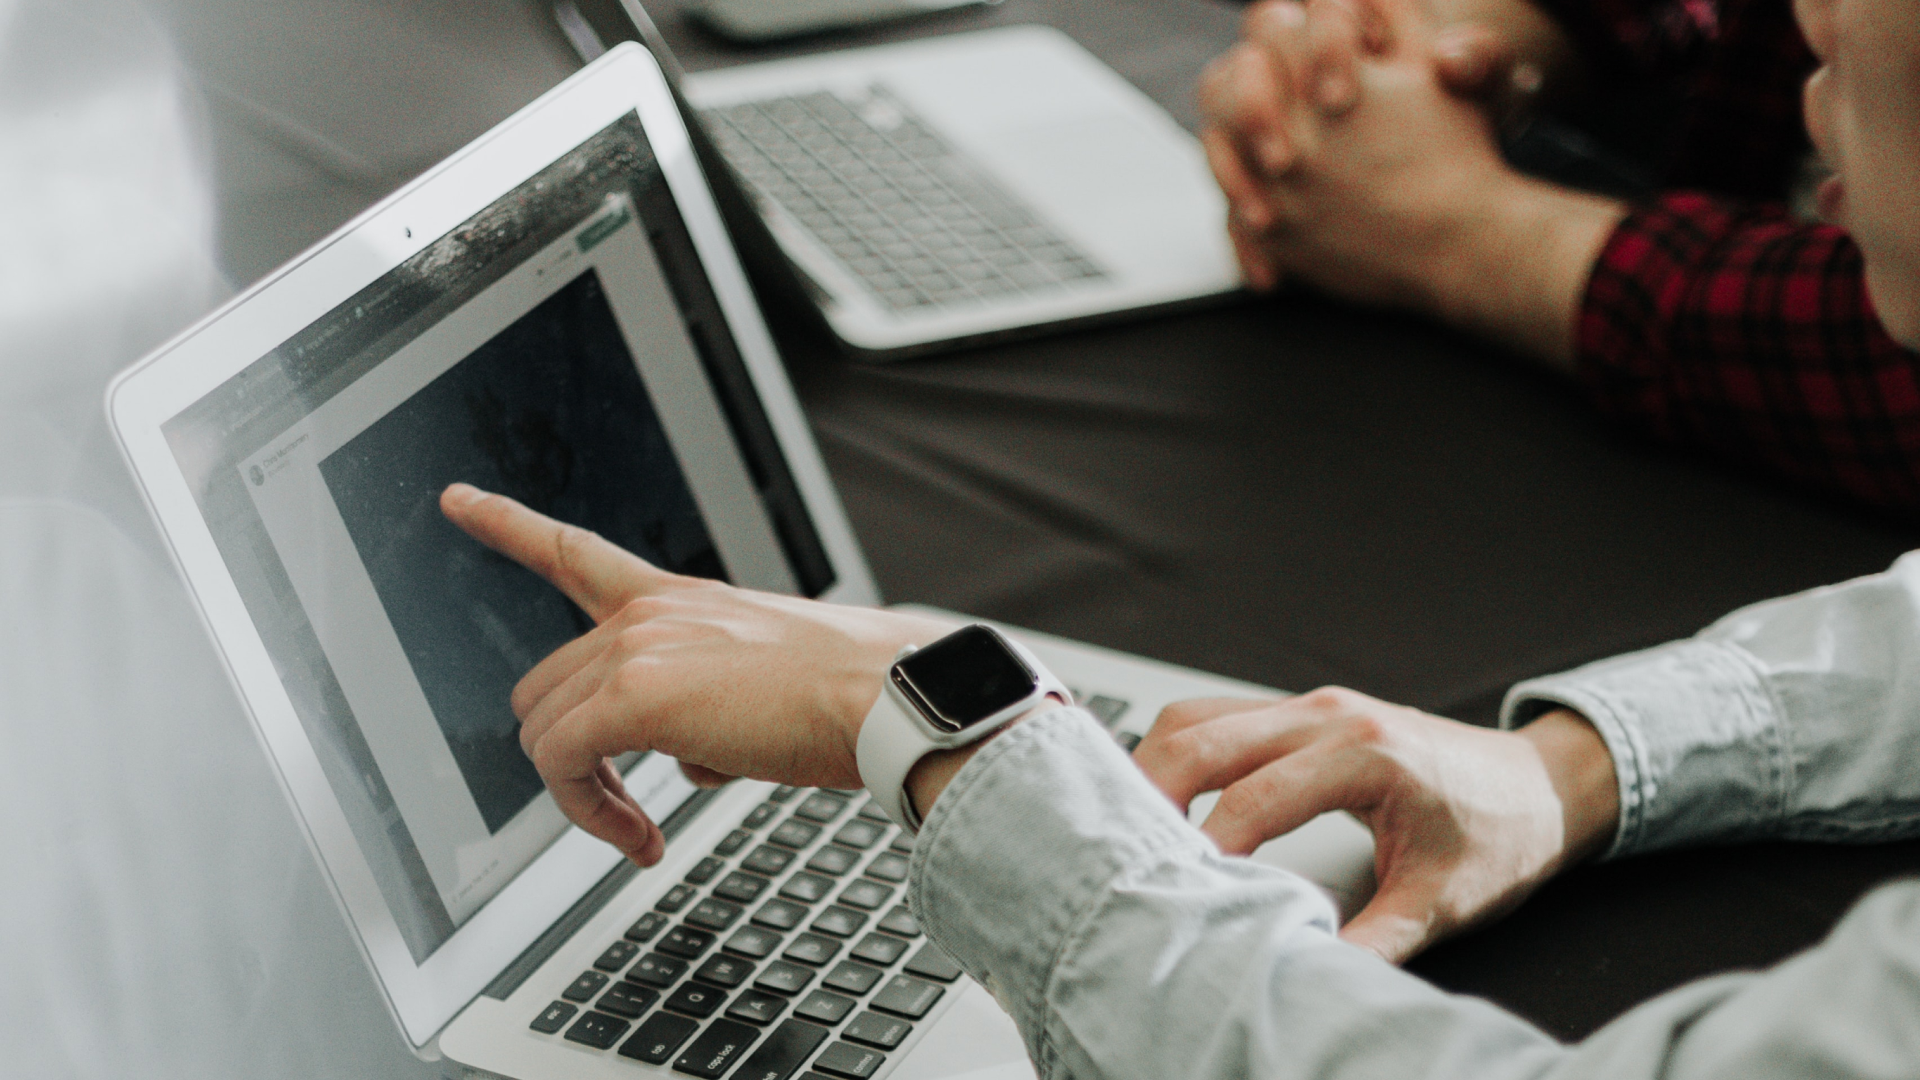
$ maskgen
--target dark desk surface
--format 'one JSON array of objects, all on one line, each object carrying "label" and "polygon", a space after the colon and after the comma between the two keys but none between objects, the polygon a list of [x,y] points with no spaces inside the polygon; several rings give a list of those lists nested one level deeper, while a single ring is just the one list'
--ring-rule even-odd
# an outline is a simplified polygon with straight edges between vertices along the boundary
[{"label": "dark desk surface", "polygon": [[[853,364],[792,311],[770,312],[820,442],[887,597],[964,610],[1292,690],[1333,682],[1466,720],[1489,722],[1512,681],[1691,633],[1740,604],[1882,569],[1917,540],[1914,530],[1689,455],[1643,444],[1600,423],[1566,384],[1432,325],[1295,297],[1139,321],[885,367]],[[1920,843],[1866,848],[1765,845],[1624,861],[1567,874],[1498,926],[1433,950],[1412,967],[1448,987],[1493,998],[1566,1038],[1584,1034],[1646,997],[1702,974],[1767,964],[1817,940],[1867,886],[1920,867]],[[858,38],[865,41],[1018,22],[1048,22],[1067,31],[1191,125],[1191,84],[1203,63],[1233,39],[1239,7],[1205,0],[1007,0],[1003,5]],[[731,51],[667,13],[662,28],[693,69],[785,54]],[[817,39],[791,52],[850,44],[844,37]]]}]

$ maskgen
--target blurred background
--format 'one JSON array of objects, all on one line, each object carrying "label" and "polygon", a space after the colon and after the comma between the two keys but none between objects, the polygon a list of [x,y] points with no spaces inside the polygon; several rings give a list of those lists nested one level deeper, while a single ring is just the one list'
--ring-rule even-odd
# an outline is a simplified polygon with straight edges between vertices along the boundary
[{"label": "blurred background", "polygon": [[232,294],[559,81],[578,65],[541,2],[525,0],[0,0],[0,821],[0,1077],[430,1077],[441,1071],[410,1056],[392,1026],[110,439],[100,405],[108,378]]}]

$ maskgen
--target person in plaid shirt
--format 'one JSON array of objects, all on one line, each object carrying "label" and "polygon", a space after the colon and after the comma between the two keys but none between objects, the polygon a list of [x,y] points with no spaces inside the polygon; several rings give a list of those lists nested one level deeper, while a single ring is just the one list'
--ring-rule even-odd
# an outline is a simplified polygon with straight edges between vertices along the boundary
[{"label": "person in plaid shirt", "polygon": [[[1602,411],[1669,441],[1698,446],[1906,517],[1920,516],[1920,355],[1889,338],[1870,296],[1859,248],[1838,226],[1796,219],[1786,202],[1808,152],[1799,89],[1816,64],[1786,0],[1518,0],[1269,0],[1249,11],[1246,40],[1212,67],[1202,85],[1207,153],[1232,207],[1231,226],[1249,284],[1261,290],[1292,276],[1350,298],[1416,307],[1485,334],[1577,376]],[[1582,85],[1588,98],[1640,102],[1629,118],[1665,193],[1632,203],[1570,190],[1520,175],[1499,158],[1495,121],[1520,97],[1547,98],[1578,115]]]}]

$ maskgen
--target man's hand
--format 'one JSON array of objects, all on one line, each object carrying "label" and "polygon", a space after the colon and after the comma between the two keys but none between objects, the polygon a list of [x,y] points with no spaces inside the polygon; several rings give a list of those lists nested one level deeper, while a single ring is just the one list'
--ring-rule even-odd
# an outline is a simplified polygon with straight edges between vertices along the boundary
[{"label": "man's hand", "polygon": [[883,675],[902,645],[931,642],[953,628],[935,620],[755,592],[661,570],[588,531],[556,522],[509,499],[457,483],[442,494],[441,508],[450,520],[483,543],[543,576],[583,609],[599,626],[542,661],[519,683],[512,697],[524,747],[567,817],[644,866],[657,862],[664,852],[662,835],[627,792],[608,759],[629,751],[659,751],[677,759],[695,782],[712,785],[740,775],[806,786],[860,787],[854,752],[861,723],[879,694]]},{"label": "man's hand", "polygon": [[1247,39],[1212,65],[1202,79],[1203,146],[1230,205],[1230,232],[1249,285],[1266,289],[1291,276],[1351,300],[1415,309],[1496,338],[1559,367],[1572,364],[1574,319],[1594,260],[1625,209],[1609,201],[1573,193],[1518,175],[1500,156],[1493,108],[1459,92],[1463,83],[1494,85],[1512,71],[1511,54],[1471,27],[1442,32],[1417,0],[1269,0],[1248,14]]},{"label": "man's hand", "polygon": [[1183,809],[1200,793],[1223,792],[1203,828],[1226,853],[1242,855],[1330,810],[1348,809],[1375,834],[1377,891],[1371,902],[1342,929],[1342,937],[1399,964],[1437,940],[1507,911],[1558,870],[1606,846],[1617,822],[1617,788],[1611,760],[1597,732],[1577,714],[1559,710],[1514,733],[1487,730],[1388,704],[1348,690],[1328,688],[1273,703],[1211,698],[1168,706],[1133,756],[1148,776]]}]

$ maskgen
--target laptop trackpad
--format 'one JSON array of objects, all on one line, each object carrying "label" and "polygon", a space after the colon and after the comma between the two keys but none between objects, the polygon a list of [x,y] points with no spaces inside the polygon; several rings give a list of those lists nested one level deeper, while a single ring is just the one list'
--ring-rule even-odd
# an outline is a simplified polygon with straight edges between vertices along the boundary
[{"label": "laptop trackpad", "polygon": [[982,987],[968,979],[957,985],[964,988],[961,998],[945,1013],[904,1060],[889,1080],[1033,1080],[1035,1073],[1026,1056],[1025,1047],[1013,1022]]}]

